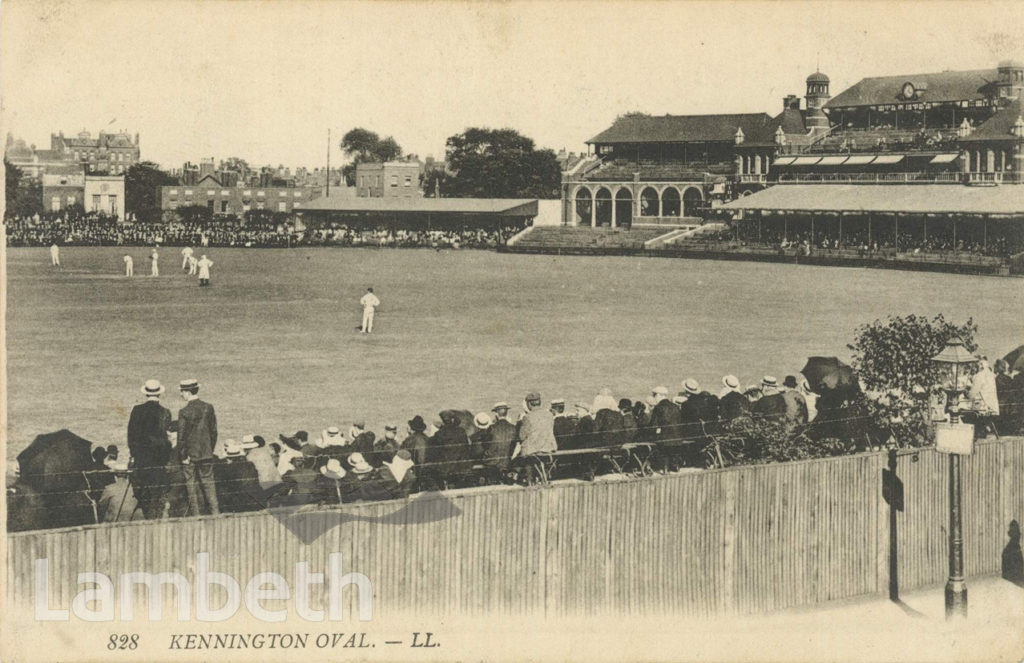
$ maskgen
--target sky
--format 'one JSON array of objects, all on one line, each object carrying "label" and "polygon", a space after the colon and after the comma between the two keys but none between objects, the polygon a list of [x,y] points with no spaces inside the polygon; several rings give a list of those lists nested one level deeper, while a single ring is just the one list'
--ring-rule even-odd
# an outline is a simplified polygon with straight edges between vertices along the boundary
[{"label": "sky", "polygon": [[623,112],[638,111],[659,114],[777,112],[786,93],[804,94],[804,79],[818,67],[831,77],[833,96],[863,77],[994,67],[1000,59],[1024,59],[1024,3],[958,2],[954,3],[668,2],[384,2],[380,3],[162,0],[51,2],[3,0],[0,13],[0,130],[47,148],[51,131],[122,130],[141,134],[142,157],[170,168],[205,157],[239,156],[254,164],[320,167],[326,160],[328,128],[332,133],[332,166],[342,161],[337,139],[354,126],[394,136],[407,152],[443,158],[445,139],[471,126],[510,127],[534,139],[540,147],[578,151]]}]

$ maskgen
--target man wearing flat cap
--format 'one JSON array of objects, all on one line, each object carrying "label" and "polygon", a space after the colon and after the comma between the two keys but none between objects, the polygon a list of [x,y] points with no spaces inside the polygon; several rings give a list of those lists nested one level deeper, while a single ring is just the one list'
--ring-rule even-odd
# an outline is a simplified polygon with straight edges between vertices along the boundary
[{"label": "man wearing flat cap", "polygon": [[164,499],[168,484],[166,467],[171,457],[172,448],[168,434],[172,420],[171,412],[160,404],[160,397],[165,391],[160,382],[154,379],[146,382],[140,390],[145,398],[144,402],[134,406],[129,417],[127,437],[128,446],[134,469],[130,477],[133,490],[146,519],[160,518],[164,511]]},{"label": "man wearing flat cap", "polygon": [[188,498],[188,515],[201,515],[207,506],[211,515],[220,513],[217,499],[213,465],[215,458],[213,451],[217,441],[217,426],[215,412],[212,405],[199,399],[198,394],[200,385],[196,379],[185,379],[179,385],[181,397],[187,403],[179,412],[177,425],[178,439],[177,447],[181,460]]},{"label": "man wearing flat cap", "polygon": [[557,450],[557,442],[553,431],[554,417],[548,409],[541,407],[541,398],[539,393],[531,392],[526,395],[525,402],[527,409],[519,425],[520,456],[528,456],[540,453],[549,453]]}]

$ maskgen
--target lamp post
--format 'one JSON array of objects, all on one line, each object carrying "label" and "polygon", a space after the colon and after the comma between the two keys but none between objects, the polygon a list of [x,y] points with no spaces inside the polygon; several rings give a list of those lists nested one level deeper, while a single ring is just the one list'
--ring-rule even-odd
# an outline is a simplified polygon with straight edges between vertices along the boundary
[{"label": "lamp post", "polygon": [[[963,451],[955,450],[949,453],[949,576],[945,589],[945,611],[947,619],[967,618],[967,590],[964,577],[962,524],[961,475],[961,456]],[[953,337],[932,360],[943,372],[947,378],[944,388],[947,394],[947,406],[950,416],[950,434],[961,428],[959,420],[959,402],[961,391],[959,380],[960,366],[967,367],[977,361],[959,338]],[[973,430],[968,430],[969,440],[973,442]],[[937,446],[941,448],[937,436]]]}]

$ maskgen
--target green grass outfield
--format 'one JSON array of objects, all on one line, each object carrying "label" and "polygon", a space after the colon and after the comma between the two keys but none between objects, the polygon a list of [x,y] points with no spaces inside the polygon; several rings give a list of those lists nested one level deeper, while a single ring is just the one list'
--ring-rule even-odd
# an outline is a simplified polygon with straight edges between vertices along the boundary
[{"label": "green grass outfield", "polygon": [[[203,385],[201,396],[216,405],[222,437],[322,429],[361,418],[379,435],[388,420],[402,424],[417,412],[429,420],[442,408],[488,409],[498,399],[518,405],[527,389],[539,389],[544,399],[589,400],[604,385],[619,397],[643,398],[651,387],[662,383],[675,392],[684,378],[694,377],[715,393],[723,373],[734,373],[746,384],[769,372],[781,378],[800,369],[809,354],[844,356],[857,325],[891,313],[943,313],[958,322],[972,315],[979,323],[982,352],[1000,356],[1024,341],[1024,281],[957,275],[717,261],[515,255],[476,251],[345,249],[210,249],[213,287],[203,288],[181,272],[179,249],[162,249],[160,278],[148,278],[147,248],[63,248],[63,273],[50,268],[47,248],[7,249],[8,459],[12,458],[37,434],[66,427],[95,442],[124,444],[128,412],[141,398],[138,389],[147,378],[158,378],[170,389],[163,401],[176,413],[181,403],[175,388],[180,378],[197,377]],[[372,337],[355,333],[362,313],[357,300],[370,284],[382,300]],[[125,252],[134,256],[137,277],[121,277]]]}]

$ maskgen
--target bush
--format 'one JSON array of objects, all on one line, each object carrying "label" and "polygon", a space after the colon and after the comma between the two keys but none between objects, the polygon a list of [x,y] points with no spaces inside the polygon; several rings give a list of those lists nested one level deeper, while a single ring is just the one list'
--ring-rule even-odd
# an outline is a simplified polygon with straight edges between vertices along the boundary
[{"label": "bush", "polygon": [[847,346],[853,354],[852,364],[865,388],[871,392],[867,404],[868,412],[878,425],[888,427],[900,446],[920,446],[930,441],[930,429],[927,409],[929,396],[943,378],[941,369],[930,360],[955,336],[962,340],[967,350],[973,353],[978,349],[974,339],[978,326],[970,319],[959,325],[948,321],[940,314],[930,320],[922,316],[890,316],[885,322],[878,320],[858,328],[855,342]]}]

